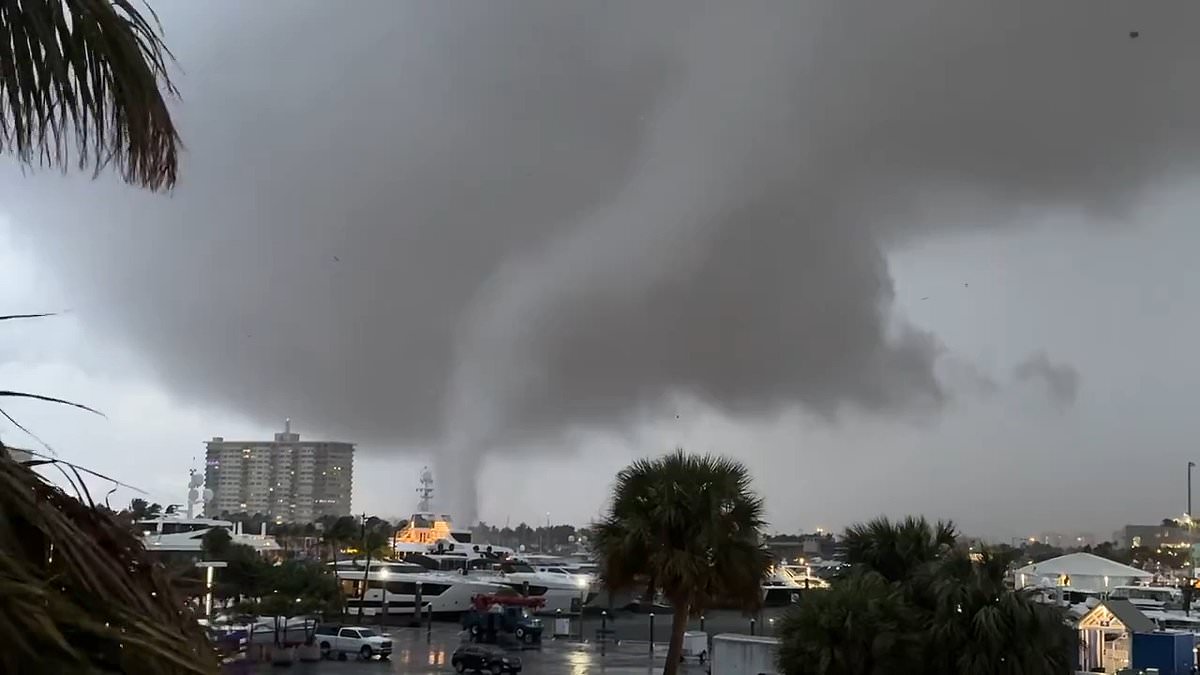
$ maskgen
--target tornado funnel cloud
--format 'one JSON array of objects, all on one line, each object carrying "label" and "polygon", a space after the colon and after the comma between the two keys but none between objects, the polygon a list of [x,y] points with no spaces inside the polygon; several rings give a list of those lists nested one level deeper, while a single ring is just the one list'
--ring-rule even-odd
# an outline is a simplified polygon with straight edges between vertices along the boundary
[{"label": "tornado funnel cloud", "polygon": [[886,416],[934,409],[953,395],[934,372],[945,349],[937,337],[897,315],[889,254],[942,236],[1019,227],[1033,215],[1069,211],[1119,223],[1153,186],[1195,173],[1200,156],[1199,3],[1134,3],[1115,0],[942,0],[737,3],[673,0],[621,3],[556,0],[480,3],[355,2],[366,22],[346,22],[342,5],[316,0],[264,0],[252,3],[162,3],[160,19],[182,68],[179,122],[188,151],[171,197],[137,193],[111,179],[23,173],[11,163],[0,163],[1,207],[18,241],[68,290],[77,316],[97,338],[125,344],[175,397],[264,421],[292,415],[323,435],[354,440],[364,452],[433,453],[442,507],[462,523],[478,517],[478,473],[486,461],[508,461],[522,453],[573,452],[571,445],[546,441],[578,427],[625,432],[641,414],[682,393],[733,417],[755,417],[798,406],[833,420],[846,406]]}]

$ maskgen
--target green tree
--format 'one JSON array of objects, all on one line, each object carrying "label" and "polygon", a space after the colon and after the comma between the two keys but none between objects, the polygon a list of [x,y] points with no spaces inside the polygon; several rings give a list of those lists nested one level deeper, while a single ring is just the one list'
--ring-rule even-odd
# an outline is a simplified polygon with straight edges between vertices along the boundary
[{"label": "green tree", "polygon": [[331,525],[324,531],[323,536],[324,543],[329,547],[331,560],[336,564],[338,550],[355,540],[359,533],[357,519],[351,516],[343,516],[334,520]]},{"label": "green tree", "polygon": [[682,638],[689,617],[710,606],[717,598],[734,602],[747,610],[758,607],[762,600],[761,583],[772,561],[760,541],[763,524],[763,502],[752,492],[750,475],[742,463],[721,457],[689,455],[680,450],[662,457],[637,461],[618,473],[608,516],[594,526],[594,548],[600,561],[603,581],[611,591],[648,586],[663,593],[673,606],[672,630],[664,673],[676,674],[681,657]]},{"label": "green tree", "polygon": [[[384,556],[389,549],[391,538],[391,531],[385,520],[380,522],[369,528],[365,522],[356,546],[360,555],[365,555],[365,572],[359,591],[359,603],[357,617],[360,622],[363,616],[365,597],[369,584],[368,580],[373,557],[377,559]],[[380,524],[387,526],[387,529],[380,529]]]},{"label": "green tree", "polygon": [[922,673],[922,641],[912,634],[912,623],[918,619],[901,592],[876,572],[854,574],[843,582],[834,584],[831,590],[805,595],[804,601],[783,618],[778,630],[781,642],[779,652],[780,668],[789,675],[905,675]]},{"label": "green tree", "polygon": [[930,523],[923,517],[909,517],[894,523],[884,516],[862,524],[855,524],[846,530],[843,540],[846,561],[852,565],[875,571],[890,582],[907,581],[940,558],[956,544],[957,536],[953,524],[949,522]]},{"label": "green tree", "polygon": [[202,536],[201,541],[202,552],[207,560],[220,560],[227,555],[233,539],[226,529],[218,527],[211,528]]},{"label": "green tree", "polygon": [[133,520],[138,521],[146,518],[149,505],[146,500],[138,498],[131,499],[131,501],[127,510]]},{"label": "green tree", "polygon": [[239,544],[230,544],[225,549],[220,559],[227,562],[227,566],[218,573],[213,595],[223,600],[240,601],[247,598],[258,598],[270,592],[269,577],[272,567],[261,555],[250,546]]},{"label": "green tree", "polygon": [[[342,596],[335,578],[324,566],[316,562],[291,560],[274,566],[266,566],[262,573],[260,595],[238,604],[238,611],[247,614],[275,617],[275,640],[278,645],[282,636],[281,628],[286,625],[287,618],[295,616],[336,614],[342,610]],[[305,630],[307,644],[312,644],[317,623],[315,619]]]},{"label": "green tree", "polygon": [[[854,564],[849,576],[834,581],[832,592],[792,611],[781,625],[780,669],[787,675],[860,675],[871,673],[950,675],[1062,675],[1069,673],[1071,653],[1077,645],[1060,609],[1037,603],[1028,594],[1007,589],[1005,577],[1016,551],[1003,555],[985,549],[975,556],[957,544],[952,524],[930,525],[924,518],[909,518],[895,523],[883,518],[847,529],[847,559]],[[855,660],[846,656],[850,651],[871,656]],[[918,656],[914,667],[913,648]]]},{"label": "green tree", "polygon": [[1064,614],[1057,608],[1037,602],[1027,593],[1010,591],[1004,581],[1011,558],[984,552],[980,561],[972,561],[966,552],[958,550],[949,553],[939,565],[925,653],[929,672],[947,675],[1007,675],[1014,672],[1029,675],[1063,675],[1071,672],[1071,655],[1079,646],[1074,632],[1064,621]]}]

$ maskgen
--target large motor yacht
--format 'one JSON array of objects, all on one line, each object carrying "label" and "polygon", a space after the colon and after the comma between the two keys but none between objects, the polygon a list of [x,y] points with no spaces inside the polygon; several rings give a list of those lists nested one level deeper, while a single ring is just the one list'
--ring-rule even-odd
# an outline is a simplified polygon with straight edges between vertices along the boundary
[{"label": "large motor yacht", "polygon": [[147,551],[196,557],[201,554],[203,537],[214,528],[225,529],[230,535],[231,543],[249,546],[262,555],[277,552],[281,548],[274,538],[267,536],[264,532],[260,534],[246,534],[241,531],[239,525],[230,521],[195,517],[189,517],[185,514],[172,513],[161,516],[137,521],[136,526],[142,534],[142,541]]},{"label": "large motor yacht", "polygon": [[[433,477],[427,467],[422,473],[417,493],[420,497],[419,509],[395,535],[392,548],[395,558],[425,571],[462,582],[483,584],[489,589],[476,592],[495,593],[497,589],[544,599],[545,603],[539,611],[553,614],[557,610],[576,613],[595,596],[590,576],[570,574],[564,571],[542,572],[515,558],[516,552],[508,547],[473,541],[471,531],[455,528],[449,515],[432,511]],[[445,612],[466,610],[465,604],[460,610],[446,607]]]},{"label": "large motor yacht", "polygon": [[802,591],[813,589],[828,589],[830,585],[826,581],[812,575],[807,568],[796,565],[774,565],[762,582],[763,606],[772,607],[784,606],[798,602]]},{"label": "large motor yacht", "polygon": [[515,559],[501,559],[495,556],[481,555],[472,550],[464,550],[408,556],[405,560],[430,570],[454,574],[503,586],[523,595],[542,598],[545,602],[538,612],[553,614],[559,610],[566,613],[578,612],[581,606],[587,605],[596,595],[589,577],[540,572],[522,561]]},{"label": "large motor yacht", "polygon": [[224,529],[229,533],[232,544],[247,545],[262,555],[277,552],[281,548],[274,538],[267,536],[265,523],[259,534],[247,534],[241,531],[241,526],[230,521],[193,516],[197,506],[212,500],[212,490],[203,489],[203,476],[192,469],[189,475],[186,512],[174,511],[158,516],[137,521],[136,526],[141,533],[143,544],[148,551],[181,558],[198,558],[202,551],[202,538],[214,528]]},{"label": "large motor yacht", "polygon": [[[345,595],[347,612],[356,613],[361,605],[364,616],[373,616],[385,612],[389,614],[412,614],[418,603],[423,607],[428,606],[435,616],[457,615],[471,608],[472,599],[479,594],[504,595],[517,595],[509,586],[461,574],[433,571],[412,562],[384,561],[372,561],[368,572],[365,560],[356,559],[329,563],[333,568]],[[364,577],[366,581],[366,595],[362,597]]]},{"label": "large motor yacht", "polygon": [[472,541],[472,531],[455,527],[449,515],[435,513],[432,509],[434,486],[432,472],[425,466],[420,479],[418,512],[412,515],[405,526],[397,531],[393,540],[393,547],[398,557],[414,554],[470,551],[475,554],[503,558],[510,557],[515,553],[511,548]]}]

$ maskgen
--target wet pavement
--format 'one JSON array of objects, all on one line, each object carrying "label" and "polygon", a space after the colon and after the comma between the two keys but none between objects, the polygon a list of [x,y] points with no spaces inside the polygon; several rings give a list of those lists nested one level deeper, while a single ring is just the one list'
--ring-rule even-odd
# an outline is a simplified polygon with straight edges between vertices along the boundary
[{"label": "wet pavement", "polygon": [[[566,675],[644,675],[661,672],[670,631],[671,616],[664,614],[654,615],[618,611],[611,614],[590,614],[570,619],[567,634],[554,639],[555,617],[543,617],[546,635],[540,648],[516,651],[523,663],[523,673]],[[294,673],[298,675],[352,675],[372,673],[402,673],[416,675],[453,672],[450,657],[463,640],[458,623],[437,621],[432,625],[419,628],[391,626],[383,627],[393,637],[394,651],[389,661],[326,661],[279,666],[243,662],[229,665],[224,672],[230,675],[259,675],[267,673]],[[720,633],[751,633],[771,636],[783,615],[783,609],[767,609],[753,618],[731,611],[716,611],[690,621],[688,631],[702,630],[711,636]],[[708,671],[706,666],[689,659],[682,671],[689,675],[699,675]]]},{"label": "wet pavement", "polygon": [[[451,663],[451,655],[462,642],[458,628],[455,624],[436,624],[431,632],[421,628],[389,628],[394,644],[394,651],[389,661],[326,661],[280,666],[246,663],[230,664],[224,671],[230,675],[258,675],[268,673],[294,673],[298,675],[357,675],[371,673],[402,673],[414,675],[454,672]],[[540,648],[516,651],[523,663],[522,673],[533,675],[644,675],[661,672],[665,656],[666,644],[655,644],[652,656],[650,643],[645,639],[649,624],[647,616],[642,640],[622,639],[620,644],[598,643],[593,640],[581,642],[576,638],[545,639]],[[707,672],[707,666],[690,659],[681,672],[691,675],[700,675]],[[636,624],[627,622],[623,627],[631,631]],[[587,632],[592,622],[585,619],[584,628]],[[659,617],[656,617],[655,634],[659,632]],[[634,617],[640,627],[641,617]]]}]

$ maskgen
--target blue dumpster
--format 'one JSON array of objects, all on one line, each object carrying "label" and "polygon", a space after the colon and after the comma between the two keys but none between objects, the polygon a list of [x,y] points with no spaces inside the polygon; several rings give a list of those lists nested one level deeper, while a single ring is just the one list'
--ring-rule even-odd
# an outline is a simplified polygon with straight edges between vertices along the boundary
[{"label": "blue dumpster", "polygon": [[1132,643],[1132,667],[1136,670],[1157,668],[1161,675],[1190,675],[1194,664],[1195,636],[1189,633],[1174,633],[1157,632],[1153,633],[1134,633]]}]

